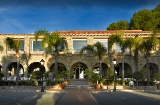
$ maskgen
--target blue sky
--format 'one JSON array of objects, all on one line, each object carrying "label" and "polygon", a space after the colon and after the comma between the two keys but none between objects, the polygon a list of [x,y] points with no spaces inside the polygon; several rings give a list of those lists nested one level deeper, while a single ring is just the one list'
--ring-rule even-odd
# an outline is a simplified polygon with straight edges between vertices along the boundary
[{"label": "blue sky", "polygon": [[159,3],[160,5],[160,0],[0,0],[0,34],[25,34],[34,33],[36,30],[41,29],[46,29],[49,31],[57,31],[78,30],[105,30],[108,25],[114,22],[116,22],[120,20],[126,20],[130,21],[130,20],[134,13],[142,9],[151,9],[155,8]]}]

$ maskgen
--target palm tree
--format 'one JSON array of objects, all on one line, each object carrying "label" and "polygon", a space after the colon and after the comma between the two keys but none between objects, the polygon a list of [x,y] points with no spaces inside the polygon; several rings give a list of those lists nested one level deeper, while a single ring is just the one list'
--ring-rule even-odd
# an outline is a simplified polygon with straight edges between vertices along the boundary
[{"label": "palm tree", "polygon": [[0,45],[0,51],[3,51],[3,46]]},{"label": "palm tree", "polygon": [[149,76],[149,63],[148,65],[149,61],[148,58],[150,55],[150,51],[154,50],[154,48],[156,48],[157,43],[158,45],[158,40],[156,36],[156,34],[153,34],[151,37],[143,41],[141,45],[141,50],[145,55],[144,56],[146,60],[146,71],[147,77],[146,75],[147,79],[147,85],[149,86],[150,85],[149,82],[150,77]]},{"label": "palm tree", "polygon": [[135,36],[134,41],[133,47],[134,57],[135,67],[135,71],[138,71],[138,67],[139,61],[138,63],[139,59],[138,61],[139,53],[140,48],[141,50],[141,45],[143,41],[143,38],[141,37]]},{"label": "palm tree", "polygon": [[124,45],[122,49],[123,41],[123,37],[122,39],[123,33],[117,33],[112,35],[111,35],[108,40],[109,42],[108,41],[109,45],[108,43],[108,49],[110,49],[108,53],[109,53],[110,56],[110,50],[111,50],[114,43],[116,43],[120,45],[121,46],[122,54],[122,82],[124,79],[124,58],[123,54],[125,50],[126,45],[125,47]]},{"label": "palm tree", "polygon": [[84,46],[85,47],[81,48],[80,52],[80,56],[84,51],[86,51],[93,54],[98,57],[99,61],[99,66],[100,70],[99,75],[102,76],[102,63],[101,65],[102,61],[102,57],[106,54],[107,50],[105,46],[104,48],[104,45],[102,43],[98,42],[94,43],[96,44]]},{"label": "palm tree", "polygon": [[7,37],[5,40],[6,45],[11,49],[14,49],[16,53],[17,59],[17,65],[16,76],[17,76],[16,80],[16,84],[18,87],[19,79],[19,64],[20,66],[19,57],[20,55],[18,54],[20,54],[19,51],[19,50],[21,46],[21,42],[18,38],[18,40],[14,40],[13,38]]},{"label": "palm tree", "polygon": [[133,38],[127,38],[123,39],[123,33],[118,33],[111,35],[109,38],[109,49],[112,49],[113,44],[115,43],[119,44],[121,48],[122,62],[122,80],[124,84],[124,54],[127,48],[129,48],[130,52],[130,56],[131,54],[131,50],[133,46],[134,42]]},{"label": "palm tree", "polygon": [[120,44],[121,48],[122,62],[122,79],[123,85],[125,83],[124,80],[125,75],[124,72],[124,53],[125,53],[127,48],[129,48],[130,54],[131,55],[132,54],[131,51],[132,48],[134,43],[132,42],[134,42],[132,38],[125,38],[127,39],[122,39],[122,42]]},{"label": "palm tree", "polygon": [[61,52],[66,48],[68,47],[67,42],[62,36],[61,38],[58,32],[55,32],[51,33],[46,30],[41,29],[37,31],[36,30],[34,34],[36,42],[40,36],[41,38],[42,36],[42,47],[46,49],[48,51],[44,52],[47,53],[51,51],[54,52],[55,69],[55,75],[57,75],[58,71],[57,57],[58,57],[59,52]]},{"label": "palm tree", "polygon": [[113,35],[109,36],[108,41],[108,54],[110,55],[111,52],[110,52],[112,48],[114,43],[116,43],[120,45],[122,44],[122,35],[124,34],[120,33],[115,33],[117,34],[111,34]]},{"label": "palm tree", "polygon": [[125,38],[127,39],[123,40],[122,48],[122,52],[125,52],[126,49],[129,48],[130,56],[132,56],[132,49],[134,45],[134,38]]}]

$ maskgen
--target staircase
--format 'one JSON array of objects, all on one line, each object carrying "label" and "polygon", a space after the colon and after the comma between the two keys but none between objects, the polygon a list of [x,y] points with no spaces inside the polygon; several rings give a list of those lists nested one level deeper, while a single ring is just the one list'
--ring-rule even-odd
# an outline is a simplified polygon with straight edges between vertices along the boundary
[{"label": "staircase", "polygon": [[70,79],[70,84],[65,86],[65,88],[93,88],[93,86],[88,84],[88,81],[85,79],[72,79],[71,81]]}]

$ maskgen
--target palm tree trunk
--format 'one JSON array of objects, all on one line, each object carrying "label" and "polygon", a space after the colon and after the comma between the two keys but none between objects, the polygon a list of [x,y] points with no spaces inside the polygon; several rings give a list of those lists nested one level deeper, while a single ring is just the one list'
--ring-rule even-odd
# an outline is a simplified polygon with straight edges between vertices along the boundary
[{"label": "palm tree trunk", "polygon": [[54,55],[55,65],[55,77],[58,73],[58,68],[57,59],[57,55],[56,51],[54,51]]},{"label": "palm tree trunk", "polygon": [[135,67],[135,71],[138,71],[138,63],[139,65],[138,60],[138,48],[137,50],[136,48],[134,57]]},{"label": "palm tree trunk", "polygon": [[100,70],[99,74],[102,78],[102,64],[100,59],[99,63],[100,65],[99,66]]},{"label": "palm tree trunk", "polygon": [[148,55],[149,57],[148,53],[149,54],[147,51],[146,55],[145,60],[146,58],[146,72],[147,84],[148,88],[150,85],[150,76],[149,73],[150,75],[149,66],[149,62]]},{"label": "palm tree trunk", "polygon": [[125,84],[124,79],[124,54],[122,52],[122,84],[125,85],[124,82]]}]

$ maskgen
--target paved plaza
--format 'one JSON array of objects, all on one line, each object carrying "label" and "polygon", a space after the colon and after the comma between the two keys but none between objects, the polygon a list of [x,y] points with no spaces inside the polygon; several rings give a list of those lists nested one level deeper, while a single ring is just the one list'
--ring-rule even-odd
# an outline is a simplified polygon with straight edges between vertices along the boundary
[{"label": "paved plaza", "polygon": [[13,91],[0,91],[0,105],[160,105],[160,91],[146,91],[128,90],[113,92],[108,90],[104,90],[86,89],[65,89],[63,90],[49,91],[43,92],[37,91],[39,92],[33,91],[17,91],[19,92]]}]

